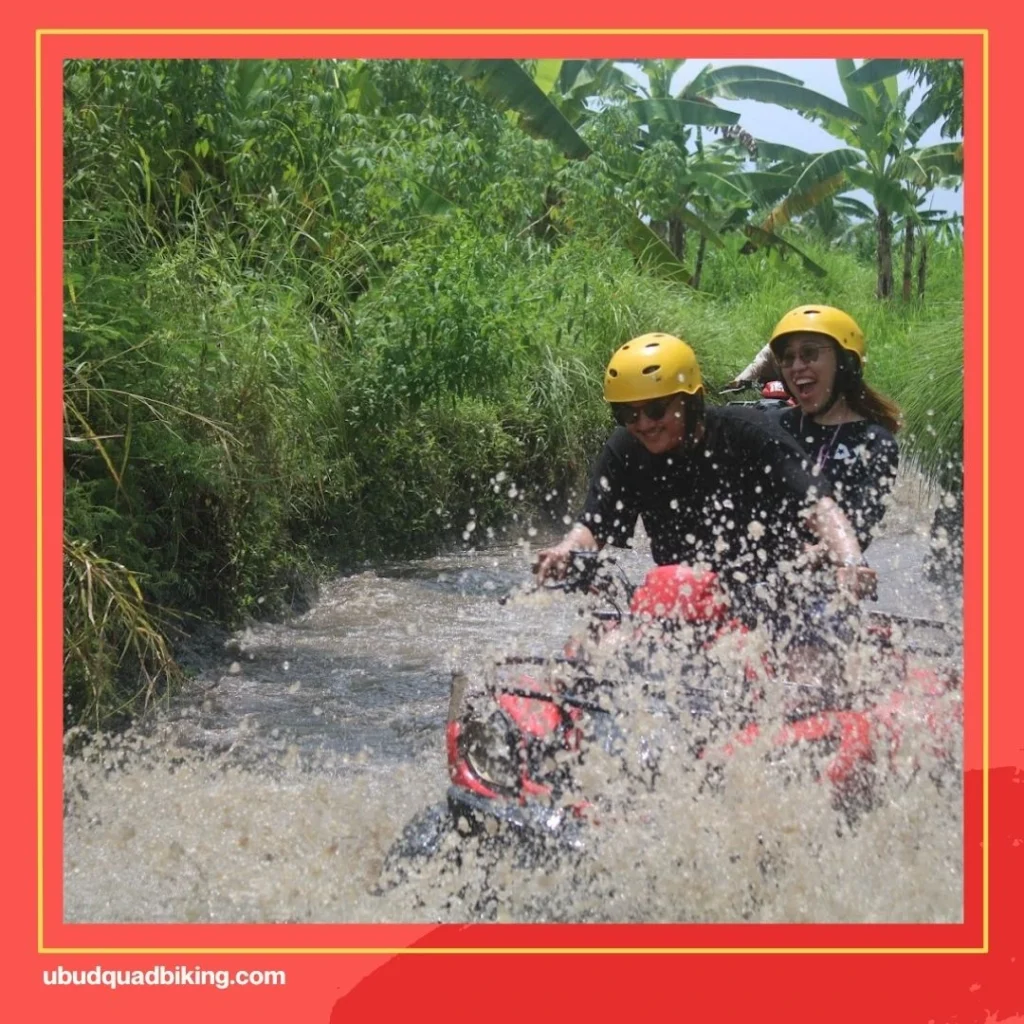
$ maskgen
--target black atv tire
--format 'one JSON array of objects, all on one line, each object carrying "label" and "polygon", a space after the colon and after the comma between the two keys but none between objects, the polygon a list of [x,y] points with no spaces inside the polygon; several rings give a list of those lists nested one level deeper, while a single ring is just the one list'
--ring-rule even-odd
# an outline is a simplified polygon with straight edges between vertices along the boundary
[{"label": "black atv tire", "polygon": [[446,801],[426,808],[414,816],[406,825],[385,856],[375,893],[380,894],[405,881],[408,876],[410,868],[428,861],[438,854],[442,847],[445,839],[454,829],[454,824]]}]

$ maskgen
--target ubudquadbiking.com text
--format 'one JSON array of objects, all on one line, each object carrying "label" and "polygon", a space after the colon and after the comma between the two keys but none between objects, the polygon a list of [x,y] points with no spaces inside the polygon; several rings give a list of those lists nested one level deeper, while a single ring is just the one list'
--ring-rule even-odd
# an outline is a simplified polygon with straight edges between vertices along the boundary
[{"label": "ubudquadbiking.com text", "polygon": [[110,969],[97,966],[87,969],[69,969],[62,966],[42,971],[43,984],[50,986],[100,986],[112,989],[135,986],[208,986],[224,989],[234,986],[285,986],[286,974],[282,970],[250,971],[177,966],[173,967],[157,966],[146,969]]}]

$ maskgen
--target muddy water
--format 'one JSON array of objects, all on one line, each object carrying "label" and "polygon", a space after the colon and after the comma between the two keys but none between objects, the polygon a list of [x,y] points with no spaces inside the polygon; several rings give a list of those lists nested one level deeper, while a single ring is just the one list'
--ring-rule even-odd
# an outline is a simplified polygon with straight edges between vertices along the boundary
[{"label": "muddy water", "polygon": [[[574,599],[558,595],[522,595],[532,548],[543,540],[522,530],[481,549],[369,569],[328,583],[311,611],[286,623],[257,625],[235,635],[205,666],[176,704],[125,736],[98,739],[65,763],[65,918],[71,922],[206,921],[211,922],[552,920],[577,921],[959,921],[962,913],[961,793],[956,773],[934,771],[925,737],[908,736],[898,762],[880,785],[880,806],[853,822],[835,812],[825,787],[798,773],[767,769],[762,750],[741,751],[728,766],[724,784],[709,791],[684,758],[666,764],[654,792],[595,757],[584,783],[611,800],[599,834],[581,857],[539,863],[449,833],[438,856],[415,864],[391,887],[380,887],[383,859],[406,821],[443,798],[447,788],[442,730],[452,669],[476,672],[500,654],[553,654],[582,624]],[[872,547],[871,562],[881,571],[878,608],[959,622],[958,597],[928,584],[922,571],[933,496],[903,480],[884,535]],[[620,561],[634,581],[651,565],[642,541]]]}]

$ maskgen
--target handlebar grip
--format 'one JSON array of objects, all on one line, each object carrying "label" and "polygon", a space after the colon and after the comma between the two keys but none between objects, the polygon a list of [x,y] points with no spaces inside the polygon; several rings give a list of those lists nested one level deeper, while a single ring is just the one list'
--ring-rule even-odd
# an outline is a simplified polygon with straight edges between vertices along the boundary
[{"label": "handlebar grip", "polygon": [[568,591],[585,591],[591,589],[600,566],[599,552],[588,549],[574,549],[568,553],[565,575],[561,583],[562,588]]},{"label": "handlebar grip", "polygon": [[877,600],[877,589],[878,581],[876,571],[868,566],[846,567],[846,571],[853,569],[854,574],[853,591],[858,599],[872,601]]},{"label": "handlebar grip", "polygon": [[865,572],[858,571],[858,592],[863,599],[870,600],[877,600],[878,592],[878,586],[877,575],[872,569]]}]

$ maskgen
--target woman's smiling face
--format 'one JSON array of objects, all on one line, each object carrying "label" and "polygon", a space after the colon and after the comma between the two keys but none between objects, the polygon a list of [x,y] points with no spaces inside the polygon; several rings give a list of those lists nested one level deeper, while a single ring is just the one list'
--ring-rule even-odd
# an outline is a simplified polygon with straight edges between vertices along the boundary
[{"label": "woman's smiling face", "polygon": [[806,415],[813,416],[825,406],[832,394],[838,365],[836,344],[829,338],[823,335],[809,332],[799,332],[788,337],[778,359],[786,386]]}]

